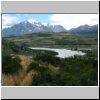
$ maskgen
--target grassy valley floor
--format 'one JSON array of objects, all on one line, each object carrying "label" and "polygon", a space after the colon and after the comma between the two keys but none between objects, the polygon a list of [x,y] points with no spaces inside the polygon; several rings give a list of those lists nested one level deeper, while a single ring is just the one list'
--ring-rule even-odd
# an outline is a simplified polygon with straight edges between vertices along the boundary
[{"label": "grassy valley floor", "polygon": [[[98,84],[98,40],[97,35],[82,35],[67,33],[35,33],[37,34],[32,34],[21,36],[17,36],[3,37],[2,40],[2,85],[5,86],[97,86]],[[37,47],[60,48],[74,50],[80,50],[86,53],[86,55],[82,56],[77,56],[66,58],[61,58],[54,56],[57,54],[56,52],[39,50],[32,50],[27,47]]]}]

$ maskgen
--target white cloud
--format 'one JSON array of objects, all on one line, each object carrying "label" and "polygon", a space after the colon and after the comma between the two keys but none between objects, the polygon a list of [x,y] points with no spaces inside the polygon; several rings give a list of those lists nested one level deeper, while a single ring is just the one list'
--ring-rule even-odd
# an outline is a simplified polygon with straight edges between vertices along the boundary
[{"label": "white cloud", "polygon": [[91,26],[91,25],[98,24],[98,14],[54,14],[50,16],[51,24],[54,25],[58,25],[59,24],[63,26],[67,29],[75,28],[81,25],[87,24]]},{"label": "white cloud", "polygon": [[12,16],[2,15],[2,29],[10,27],[14,25],[15,24],[19,23],[20,21],[18,17]]}]

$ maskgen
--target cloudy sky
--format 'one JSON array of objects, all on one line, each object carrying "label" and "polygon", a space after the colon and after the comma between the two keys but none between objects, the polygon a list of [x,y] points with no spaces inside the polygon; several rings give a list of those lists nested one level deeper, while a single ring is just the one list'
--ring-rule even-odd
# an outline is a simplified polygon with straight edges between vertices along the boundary
[{"label": "cloudy sky", "polygon": [[18,23],[22,21],[29,20],[38,21],[43,23],[44,24],[49,24],[47,23],[54,25],[59,25],[59,24],[63,26],[68,30],[68,29],[75,28],[81,25],[87,24],[91,26],[92,25],[98,24],[98,14],[2,14],[2,28],[7,28],[13,26],[13,25]]}]

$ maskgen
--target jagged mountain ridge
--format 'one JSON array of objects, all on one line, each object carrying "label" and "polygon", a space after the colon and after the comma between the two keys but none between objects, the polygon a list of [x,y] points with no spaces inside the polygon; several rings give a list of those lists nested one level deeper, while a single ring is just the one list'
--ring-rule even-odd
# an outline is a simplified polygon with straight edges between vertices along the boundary
[{"label": "jagged mountain ridge", "polygon": [[7,36],[13,36],[11,35],[17,36],[27,34],[33,33],[37,33],[46,32],[44,33],[49,32],[56,32],[54,33],[63,32],[78,33],[79,34],[93,34],[98,33],[98,25],[88,26],[90,25],[82,25],[76,28],[73,28],[69,30],[65,29],[62,25],[53,25],[49,24],[45,25],[40,22],[36,21],[30,21],[26,20],[28,21],[24,21],[14,25],[12,27],[6,28],[2,30],[2,36],[6,37]]},{"label": "jagged mountain ridge", "polygon": [[36,22],[32,23],[28,21],[23,21],[25,22],[21,22],[12,26],[13,27],[3,29],[2,32],[3,36],[16,35],[20,35],[32,33],[45,32],[61,32],[65,31],[66,32],[67,31],[63,26],[59,25],[51,26],[53,25],[43,25],[42,23],[38,22]]}]

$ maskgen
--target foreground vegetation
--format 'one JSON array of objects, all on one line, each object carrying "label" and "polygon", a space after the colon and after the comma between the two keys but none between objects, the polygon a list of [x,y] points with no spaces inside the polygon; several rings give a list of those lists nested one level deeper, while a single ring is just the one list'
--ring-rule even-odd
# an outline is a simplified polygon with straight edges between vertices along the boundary
[{"label": "foreground vegetation", "polygon": [[[18,55],[22,55],[29,56],[31,57],[32,61],[28,66],[26,72],[27,73],[31,73],[29,72],[34,71],[38,74],[33,77],[32,76],[32,81],[31,85],[36,86],[97,86],[98,84],[98,61],[97,42],[97,37],[95,36],[76,36],[66,35],[66,38],[65,35],[66,34],[58,35],[57,38],[54,34],[52,37],[52,34],[44,35],[46,34],[40,35],[42,34],[38,35],[34,37],[26,36],[19,38],[21,37],[15,37],[3,38],[2,41],[3,45],[2,46],[2,73],[7,74],[5,75],[12,74],[10,75],[15,74],[23,70],[21,63],[21,61],[18,57]],[[51,47],[53,42],[53,45],[55,42],[55,45],[52,46],[60,48],[63,46],[67,48],[73,49],[76,50],[80,49],[84,52],[86,52],[86,55],[84,56],[76,56],[68,58],[60,58],[56,57],[57,53],[56,52],[36,50],[32,50],[27,47],[34,45],[35,46],[42,46],[44,45],[48,47],[49,46]],[[47,39],[45,40],[46,42],[44,43],[48,43],[48,45],[44,44],[43,39]],[[62,41],[64,42],[59,42],[61,41],[61,37],[66,39]],[[41,42],[37,42],[38,39],[42,39]],[[82,37],[80,41],[79,38],[79,37]],[[69,39],[69,41],[67,37],[71,37]],[[30,42],[34,41],[33,44]],[[51,40],[48,39],[52,38],[51,39]],[[58,42],[59,45],[57,45]],[[30,39],[32,38],[33,40]],[[75,39],[77,38],[78,40]],[[49,42],[46,41],[48,40]],[[78,42],[81,41],[83,42]],[[42,44],[37,44],[40,43]],[[81,48],[86,48],[84,49]],[[72,39],[73,37],[73,41]],[[88,50],[87,48],[88,46]]]}]

